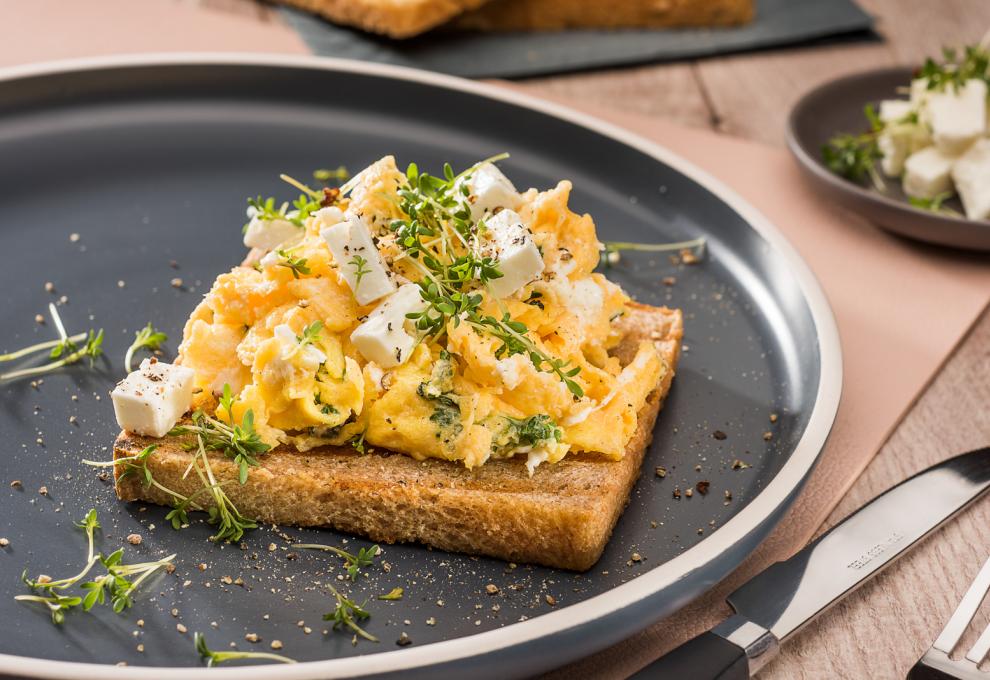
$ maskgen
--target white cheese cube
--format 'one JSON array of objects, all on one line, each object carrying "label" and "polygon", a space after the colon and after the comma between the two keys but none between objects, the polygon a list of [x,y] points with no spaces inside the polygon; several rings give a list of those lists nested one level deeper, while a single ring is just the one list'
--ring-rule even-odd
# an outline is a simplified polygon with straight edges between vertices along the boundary
[{"label": "white cheese cube", "polygon": [[967,152],[956,161],[952,171],[952,176],[966,212],[968,218],[976,220],[985,220],[990,219],[990,139],[980,139]]},{"label": "white cheese cube", "polygon": [[191,407],[194,373],[191,369],[158,361],[151,357],[142,361],[138,370],[132,372],[115,386],[111,396],[118,425],[123,429],[135,433],[153,437],[163,437]]},{"label": "white cheese cube", "polygon": [[407,330],[413,322],[406,318],[407,314],[423,311],[427,305],[420,295],[420,289],[418,285],[410,283],[399,287],[397,291],[383,301],[351,334],[350,339],[361,354],[367,359],[386,369],[400,365],[408,359],[415,345],[415,337]]},{"label": "white cheese cube", "polygon": [[977,139],[985,134],[987,123],[987,85],[983,80],[970,79],[961,87],[955,88],[951,85],[947,86],[944,91],[930,93],[927,104],[928,119],[932,130],[934,144],[943,152],[949,154],[961,154]]},{"label": "white cheese cube", "polygon": [[921,150],[909,156],[905,162],[903,182],[903,187],[906,194],[915,198],[931,199],[940,194],[952,191],[951,168],[957,158],[943,153],[933,146]]},{"label": "white cheese cube", "polygon": [[895,177],[900,176],[904,168],[904,163],[910,151],[910,141],[907,136],[886,130],[881,132],[877,139],[878,148],[882,155],[880,163],[882,172],[889,177]]},{"label": "white cheese cube", "polygon": [[912,103],[907,100],[882,100],[880,104],[878,115],[881,122],[886,123],[895,123],[904,119],[912,112],[913,108]]},{"label": "white cheese cube", "polygon": [[909,97],[910,102],[915,109],[921,109],[927,101],[931,92],[928,88],[928,80],[925,78],[919,78],[912,81],[910,86]]},{"label": "white cheese cube", "polygon": [[327,243],[339,268],[340,273],[352,291],[359,305],[366,305],[394,291],[395,287],[372,239],[370,229],[358,215],[349,215],[341,222],[320,229],[321,236]]},{"label": "white cheese cube", "polygon": [[472,217],[475,221],[480,220],[486,212],[491,212],[498,208],[517,209],[521,202],[521,197],[509,179],[493,163],[483,163],[474,170],[468,178],[466,182],[470,192],[469,200]]},{"label": "white cheese cube", "polygon": [[304,229],[285,219],[264,220],[257,217],[254,207],[248,207],[249,222],[242,241],[246,247],[267,250],[271,250],[288,241],[300,238],[304,235]]},{"label": "white cheese cube", "polygon": [[498,298],[510,296],[543,272],[545,264],[528,228],[524,226],[519,215],[511,209],[504,209],[486,220],[488,247],[497,261],[503,277],[490,280],[489,285],[492,294]]}]

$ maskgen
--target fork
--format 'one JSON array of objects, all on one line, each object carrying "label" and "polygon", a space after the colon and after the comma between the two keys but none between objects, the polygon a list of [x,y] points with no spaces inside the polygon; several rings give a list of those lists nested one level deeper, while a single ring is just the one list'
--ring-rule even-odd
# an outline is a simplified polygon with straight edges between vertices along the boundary
[{"label": "fork", "polygon": [[950,657],[990,589],[990,559],[988,559],[965,594],[942,631],[932,645],[907,674],[907,680],[990,680],[990,674],[979,670],[978,666],[990,651],[990,624],[985,628],[977,640],[961,659],[955,660]]}]

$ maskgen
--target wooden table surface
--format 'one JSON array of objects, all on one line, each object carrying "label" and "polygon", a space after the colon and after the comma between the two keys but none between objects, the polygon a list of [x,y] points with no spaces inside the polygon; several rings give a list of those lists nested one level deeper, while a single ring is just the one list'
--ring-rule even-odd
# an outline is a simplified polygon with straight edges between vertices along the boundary
[{"label": "wooden table surface", "polygon": [[[783,147],[785,117],[800,94],[818,83],[849,72],[892,64],[917,64],[927,55],[938,54],[943,45],[977,42],[990,27],[989,0],[857,0],[875,18],[882,41],[802,47],[670,64],[654,65],[530,79],[520,84],[536,95],[543,93],[671,120]],[[795,637],[759,675],[763,680],[901,678],[931,643],[990,552],[990,502],[982,502]],[[978,322],[828,520],[822,531],[891,485],[948,453],[990,445],[990,310]],[[192,0],[199,4],[268,21],[277,20],[272,10],[251,0]],[[990,617],[990,605],[977,616],[977,626],[963,641],[970,645]],[[918,332],[924,332],[924,319],[919,319]]]}]

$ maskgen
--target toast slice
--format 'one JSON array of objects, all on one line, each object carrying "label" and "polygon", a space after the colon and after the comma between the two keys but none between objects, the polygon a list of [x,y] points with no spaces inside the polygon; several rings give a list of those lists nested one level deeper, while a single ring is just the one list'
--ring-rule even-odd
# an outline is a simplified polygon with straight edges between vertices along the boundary
[{"label": "toast slice", "polygon": [[[246,485],[226,484],[225,491],[244,516],[268,523],[311,527],[323,526],[365,536],[382,543],[420,542],[442,549],[581,571],[590,568],[599,558],[639,476],[642,460],[652,437],[654,424],[675,372],[683,334],[681,311],[633,304],[620,322],[627,335],[614,353],[624,363],[631,361],[640,340],[654,341],[668,367],[659,384],[638,415],[638,426],[621,461],[610,461],[593,454],[568,455],[558,463],[537,468],[531,478],[522,459],[493,460],[471,471],[459,463],[436,459],[421,460],[379,449],[361,456],[350,447],[324,447],[303,453],[281,446],[261,456],[261,467],[252,468]],[[187,496],[201,486],[195,475],[182,478],[192,456],[173,439],[156,440],[122,431],[115,444],[114,459],[136,454],[151,443],[160,446],[147,461],[156,480]],[[118,498],[170,504],[168,495],[152,487],[145,487],[136,474],[119,479],[123,466],[116,466]],[[210,463],[219,481],[237,479],[237,467],[220,453],[210,452]]]},{"label": "toast slice", "polygon": [[447,21],[462,12],[479,7],[488,0],[277,0],[283,4],[290,5],[323,17],[335,23],[358,28],[369,32],[381,34],[394,38],[408,38],[424,32]]},{"label": "toast slice", "polygon": [[571,28],[670,28],[696,26],[728,26],[748,23],[754,17],[754,0],[632,0],[616,3],[605,3],[598,0],[494,0],[478,9],[466,12],[450,24],[456,28],[488,31],[560,30]]}]

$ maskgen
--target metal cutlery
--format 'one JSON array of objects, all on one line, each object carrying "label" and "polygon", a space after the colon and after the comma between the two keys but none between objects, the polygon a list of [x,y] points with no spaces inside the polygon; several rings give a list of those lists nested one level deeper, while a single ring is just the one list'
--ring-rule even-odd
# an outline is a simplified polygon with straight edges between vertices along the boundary
[{"label": "metal cutlery", "polygon": [[[751,677],[776,653],[780,644],[891,563],[990,489],[990,447],[953,457],[927,469],[889,489],[790,558],[774,564],[737,589],[726,599],[736,613],[709,631],[681,645],[635,675],[635,679],[739,680]],[[985,652],[990,643],[986,633],[976,645]],[[952,676],[916,676],[920,679],[952,677]]]},{"label": "metal cutlery", "polygon": [[988,559],[970,586],[940,634],[931,647],[910,670],[907,676],[908,680],[944,680],[948,679],[969,680],[986,680],[990,674],[980,671],[978,667],[990,651],[990,624],[985,628],[977,640],[961,659],[952,659],[950,655],[958,644],[990,589],[990,559]]}]

